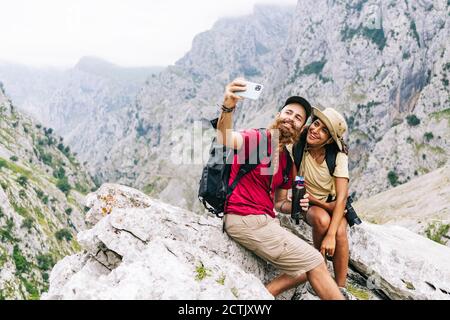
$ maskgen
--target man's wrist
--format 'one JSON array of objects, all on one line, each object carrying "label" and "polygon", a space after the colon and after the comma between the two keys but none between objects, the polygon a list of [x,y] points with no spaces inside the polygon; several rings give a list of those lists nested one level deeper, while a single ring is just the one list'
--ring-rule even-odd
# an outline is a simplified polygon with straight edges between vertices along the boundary
[{"label": "man's wrist", "polygon": [[230,113],[234,111],[235,107],[230,107],[232,108],[227,107],[223,104],[219,107],[221,107],[222,112],[226,113]]}]

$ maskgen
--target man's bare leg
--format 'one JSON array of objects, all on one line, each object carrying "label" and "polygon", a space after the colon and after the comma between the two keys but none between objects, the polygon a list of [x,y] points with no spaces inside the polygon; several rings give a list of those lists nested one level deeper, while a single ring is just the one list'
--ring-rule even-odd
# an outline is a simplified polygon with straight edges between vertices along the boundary
[{"label": "man's bare leg", "polygon": [[331,277],[325,264],[325,261],[317,267],[307,273],[308,280],[320,299],[325,300],[345,300],[333,278]]},{"label": "man's bare leg", "polygon": [[285,291],[295,287],[307,281],[307,277],[305,273],[302,274],[296,277],[293,277],[283,273],[274,279],[269,283],[266,286],[267,290],[274,296],[276,296],[280,294]]}]

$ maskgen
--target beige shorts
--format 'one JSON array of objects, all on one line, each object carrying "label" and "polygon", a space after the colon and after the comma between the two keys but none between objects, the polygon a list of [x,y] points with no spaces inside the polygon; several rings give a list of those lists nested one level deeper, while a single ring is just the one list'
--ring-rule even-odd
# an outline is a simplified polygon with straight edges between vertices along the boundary
[{"label": "beige shorts", "polygon": [[320,265],[324,260],[318,250],[287,230],[281,227],[279,220],[266,215],[252,215],[242,216],[234,214],[226,214],[224,218],[224,227],[229,236],[242,245],[273,265],[282,272],[292,276],[296,276],[309,271]]}]

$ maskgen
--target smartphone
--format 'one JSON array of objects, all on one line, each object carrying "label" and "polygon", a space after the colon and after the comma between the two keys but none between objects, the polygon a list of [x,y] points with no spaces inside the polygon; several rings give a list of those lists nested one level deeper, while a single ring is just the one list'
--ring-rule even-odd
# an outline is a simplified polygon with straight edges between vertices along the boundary
[{"label": "smartphone", "polygon": [[246,89],[245,91],[235,92],[235,94],[242,97],[251,99],[255,100],[258,99],[263,89],[263,85],[261,84],[245,81],[246,85]]}]

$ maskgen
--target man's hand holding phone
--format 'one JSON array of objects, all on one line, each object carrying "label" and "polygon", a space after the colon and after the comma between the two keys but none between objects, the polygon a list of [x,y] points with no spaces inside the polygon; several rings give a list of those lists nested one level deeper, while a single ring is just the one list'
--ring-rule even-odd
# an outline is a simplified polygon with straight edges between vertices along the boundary
[{"label": "man's hand holding phone", "polygon": [[225,89],[225,92],[223,105],[227,108],[234,108],[236,105],[238,101],[243,99],[243,97],[241,97],[236,94],[237,92],[241,92],[246,90],[246,84],[245,80],[241,78],[237,78],[227,85]]},{"label": "man's hand holding phone", "polygon": [[224,106],[227,108],[234,108],[239,100],[245,98],[254,99],[258,99],[263,89],[263,85],[256,83],[248,82],[242,78],[238,78],[226,86],[224,101]]}]

